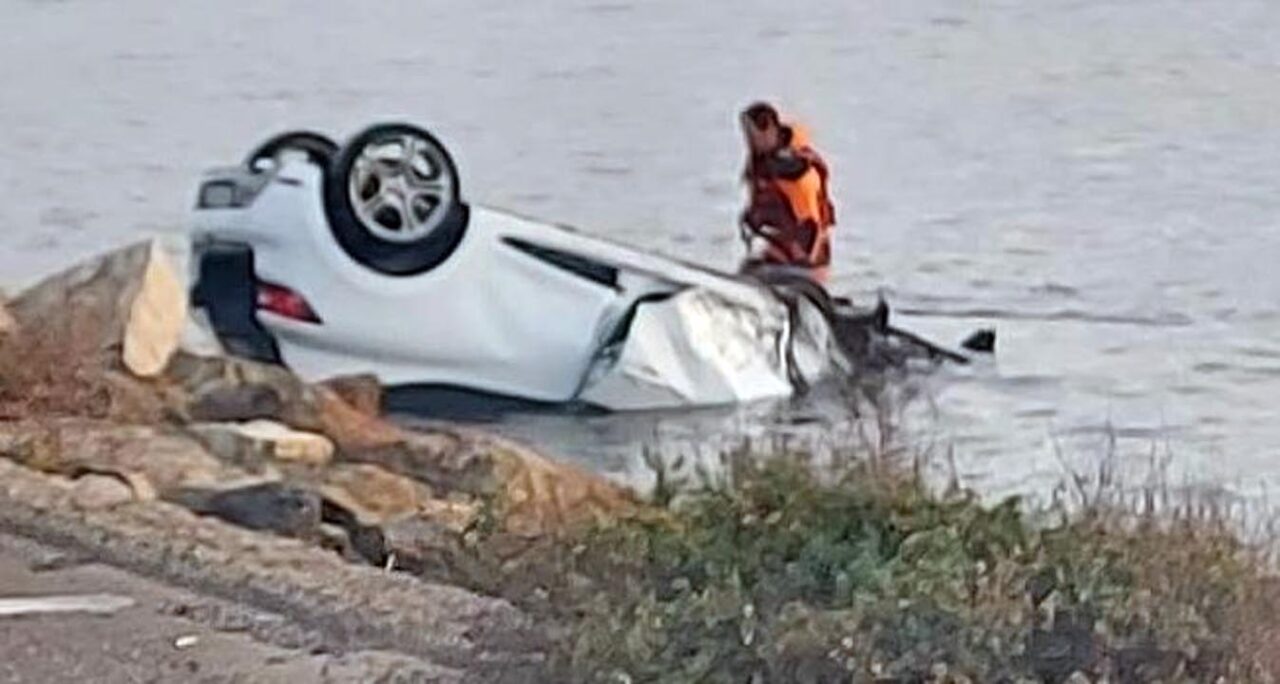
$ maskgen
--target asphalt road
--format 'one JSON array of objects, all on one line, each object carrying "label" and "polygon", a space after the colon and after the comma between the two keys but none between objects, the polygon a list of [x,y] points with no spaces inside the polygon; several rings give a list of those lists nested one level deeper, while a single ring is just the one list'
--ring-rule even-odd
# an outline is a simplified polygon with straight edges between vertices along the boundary
[{"label": "asphalt road", "polygon": [[134,605],[106,615],[71,613],[0,617],[0,682],[58,683],[63,682],[416,682],[450,678],[446,673],[404,656],[380,652],[338,654],[319,651],[314,645],[319,639],[279,616],[178,589],[84,558],[78,558],[22,538],[0,533],[0,599],[57,595],[110,594],[130,598]]}]

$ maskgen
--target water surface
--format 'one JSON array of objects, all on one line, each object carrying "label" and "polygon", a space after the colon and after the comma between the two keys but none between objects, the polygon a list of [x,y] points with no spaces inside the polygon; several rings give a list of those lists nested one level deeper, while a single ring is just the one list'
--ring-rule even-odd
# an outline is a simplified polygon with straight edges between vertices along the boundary
[{"label": "water surface", "polygon": [[[935,383],[930,435],[951,448],[965,479],[991,491],[1042,487],[1062,477],[1062,458],[1095,452],[1113,438],[1122,457],[1139,463],[1156,450],[1172,459],[1174,478],[1255,495],[1280,476],[1280,424],[1272,407],[1280,384],[1280,90],[1280,6],[1268,0],[1114,0],[809,2],[624,0],[310,2],[275,0],[228,4],[177,0],[2,0],[5,37],[0,43],[0,281],[13,288],[68,261],[143,234],[180,232],[199,170],[237,160],[258,139],[283,128],[312,127],[345,136],[372,119],[404,118],[428,124],[454,148],[469,198],[572,224],[661,251],[728,268],[737,259],[733,223],[741,202],[735,108],[758,97],[774,98],[804,115],[834,169],[838,212],[834,288],[864,299],[882,291],[906,316],[902,324],[951,341],[978,325],[996,325],[1002,338],[996,366]],[[683,416],[512,419],[504,429],[606,469],[622,468],[643,442],[678,450],[793,427],[795,408],[753,407]],[[820,410],[805,434],[840,428],[839,419]]]}]

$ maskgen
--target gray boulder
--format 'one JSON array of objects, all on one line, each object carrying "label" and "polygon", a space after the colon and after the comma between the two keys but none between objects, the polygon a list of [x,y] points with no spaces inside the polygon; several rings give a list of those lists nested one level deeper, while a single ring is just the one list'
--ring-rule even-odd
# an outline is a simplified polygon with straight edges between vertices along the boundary
[{"label": "gray boulder", "polygon": [[10,305],[12,316],[23,329],[42,331],[47,338],[67,345],[66,354],[102,355],[113,363],[117,362],[139,377],[155,377],[161,373],[181,344],[187,319],[186,285],[157,241],[149,241],[135,244],[106,254],[44,279],[19,295]]}]

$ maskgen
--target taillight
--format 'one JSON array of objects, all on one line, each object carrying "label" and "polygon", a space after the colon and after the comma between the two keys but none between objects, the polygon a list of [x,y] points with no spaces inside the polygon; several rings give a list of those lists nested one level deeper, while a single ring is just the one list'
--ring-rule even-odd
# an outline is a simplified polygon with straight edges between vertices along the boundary
[{"label": "taillight", "polygon": [[286,287],[271,283],[259,282],[257,286],[256,303],[258,308],[289,319],[312,323],[321,323],[320,319],[305,299],[294,291]]}]

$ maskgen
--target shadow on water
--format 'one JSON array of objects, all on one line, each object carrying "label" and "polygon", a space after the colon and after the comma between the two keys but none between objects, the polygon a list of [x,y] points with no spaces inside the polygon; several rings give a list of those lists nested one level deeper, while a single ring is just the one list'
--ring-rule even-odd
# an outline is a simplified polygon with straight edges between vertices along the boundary
[{"label": "shadow on water", "polygon": [[896,427],[903,419],[901,413],[928,404],[926,383],[914,380],[889,386],[828,382],[816,386],[801,396],[734,405],[642,411],[614,412],[580,404],[542,403],[451,388],[418,386],[391,388],[386,399],[386,410],[393,420],[411,426],[446,421],[485,428],[532,445],[590,469],[644,488],[652,473],[652,461],[712,464],[725,452],[754,446],[762,451],[822,454],[854,443],[883,442],[880,432],[892,423]]}]

